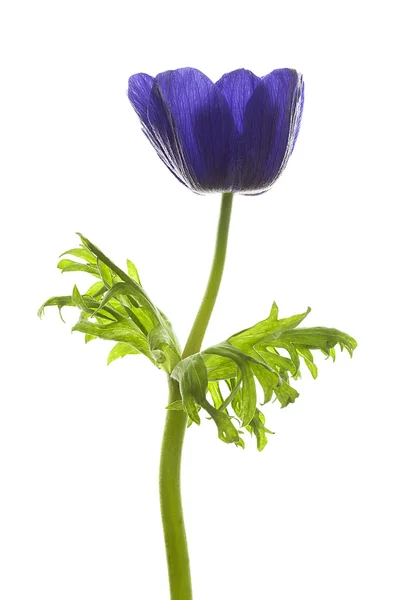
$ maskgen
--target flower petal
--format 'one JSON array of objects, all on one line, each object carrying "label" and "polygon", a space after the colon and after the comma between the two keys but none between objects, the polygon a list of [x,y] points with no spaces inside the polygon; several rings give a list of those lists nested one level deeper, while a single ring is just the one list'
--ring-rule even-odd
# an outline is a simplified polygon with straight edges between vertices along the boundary
[{"label": "flower petal", "polygon": [[253,194],[268,190],[284,169],[293,147],[300,123],[301,103],[303,84],[302,77],[294,69],[278,69],[263,78],[248,102],[244,116],[243,131],[240,148],[239,159],[240,170],[238,184],[238,189]]},{"label": "flower petal", "polygon": [[240,134],[243,128],[243,119],[246,106],[255,89],[262,79],[246,69],[238,69],[222,76],[216,85],[221,91],[229,104],[237,128]]},{"label": "flower petal", "polygon": [[298,93],[299,97],[294,99],[297,104],[297,111],[294,117],[294,125],[293,123],[294,130],[293,143],[291,151],[293,151],[299,132],[303,113],[304,103],[304,84],[303,79],[301,76],[300,87]]},{"label": "flower petal", "polygon": [[191,188],[201,192],[226,191],[232,189],[236,160],[236,147],[237,133],[231,111],[223,95],[211,80],[198,70],[189,68],[174,70],[157,75],[156,80],[173,120],[173,123],[187,169],[194,184]]},{"label": "flower petal", "polygon": [[[129,99],[140,119],[144,133],[155,149],[159,156],[165,164],[178,179],[184,183],[176,164],[176,156],[169,144],[173,134],[169,119],[166,113],[163,99],[155,91],[156,84],[154,78],[144,73],[139,73],[129,77],[128,94]],[[150,113],[153,117],[156,112],[157,127],[153,129],[149,113],[149,105],[151,109]]]},{"label": "flower petal", "polygon": [[144,73],[140,73],[133,75],[129,78],[128,87],[128,97],[140,119],[144,124],[148,125],[147,118],[147,109],[150,95],[154,82],[154,78]]},{"label": "flower petal", "polygon": [[178,138],[177,129],[171,113],[161,92],[159,84],[155,80],[150,96],[147,114],[149,125],[149,138],[158,152],[159,156],[181,182],[192,189],[194,189],[196,182],[185,161],[181,145]]}]

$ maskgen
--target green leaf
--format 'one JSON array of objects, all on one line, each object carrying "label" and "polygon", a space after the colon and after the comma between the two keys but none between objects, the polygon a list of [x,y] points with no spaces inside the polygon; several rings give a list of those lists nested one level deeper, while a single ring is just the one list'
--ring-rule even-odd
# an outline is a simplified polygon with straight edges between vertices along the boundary
[{"label": "green leaf", "polygon": [[[291,343],[278,338],[271,341],[261,342],[256,346],[256,350],[262,357],[264,351],[269,352],[273,354],[272,363],[274,362],[279,372],[284,371],[289,371],[292,376],[295,377],[300,369],[300,361],[298,353],[295,346]],[[279,367],[274,357],[277,353],[280,357],[280,352],[277,351],[277,347],[281,350],[285,350],[289,355],[292,364],[292,368],[288,362],[286,368],[282,362]]]},{"label": "green leaf", "polygon": [[247,428],[250,432],[254,434],[257,439],[257,447],[258,451],[262,451],[268,442],[266,434],[275,434],[265,427],[265,419],[264,415],[261,411],[257,409],[255,414],[250,424]]},{"label": "green leaf", "polygon": [[44,312],[45,308],[51,306],[55,306],[60,309],[65,306],[75,306],[71,296],[59,296],[53,297],[48,299],[39,309],[37,313],[40,319],[44,316]]},{"label": "green leaf", "polygon": [[73,287],[72,299],[74,303],[80,310],[88,313],[93,312],[87,305],[85,302],[76,285]]},{"label": "green leaf", "polygon": [[140,280],[137,269],[133,262],[128,259],[127,258],[126,264],[127,262],[127,271],[129,276],[139,284],[140,284]]},{"label": "green leaf", "polygon": [[111,288],[111,287],[113,283],[113,277],[111,269],[103,262],[99,259],[97,259],[97,265],[99,272],[101,278],[104,284],[107,289]]},{"label": "green leaf", "polygon": [[[278,307],[274,303],[268,318],[230,337],[225,341],[200,352],[206,367],[209,384],[208,388],[214,407],[207,400],[200,402],[200,406],[204,409],[223,426],[235,417],[228,414],[229,406],[241,421],[241,426],[256,436],[258,449],[262,450],[267,442],[266,434],[271,433],[265,426],[265,418],[257,406],[256,379],[264,389],[264,405],[272,400],[274,395],[283,408],[294,402],[299,394],[290,383],[290,378],[297,379],[300,375],[300,360],[301,358],[315,379],[317,375],[317,370],[311,350],[320,350],[328,357],[336,358],[334,347],[338,344],[341,349],[346,348],[351,354],[356,346],[355,340],[339,330],[319,327],[309,328],[298,328],[311,309],[288,318],[278,319]],[[230,391],[229,397],[224,400],[220,385],[220,381],[225,381]],[[216,411],[225,416],[225,420],[217,415]],[[224,432],[219,437],[228,438]],[[288,356],[284,356],[281,352],[287,352]]]},{"label": "green leaf", "polygon": [[109,362],[121,357],[128,353],[141,353],[146,355],[151,361],[170,373],[174,366],[180,359],[180,349],[177,339],[167,318],[152,302],[140,284],[137,268],[131,260],[127,261],[128,274],[114,264],[110,259],[85,237],[80,235],[81,247],[68,250],[64,255],[72,255],[87,262],[77,262],[68,258],[62,258],[57,265],[63,271],[79,271],[88,272],[101,280],[91,285],[84,296],[75,285],[71,296],[53,297],[46,301],[39,310],[39,317],[43,315],[46,306],[57,306],[60,312],[63,306],[76,306],[80,312],[80,318],[73,330],[84,333],[86,342],[97,338],[119,342],[109,355]]},{"label": "green leaf", "polygon": [[299,345],[296,346],[297,351],[302,357],[313,378],[316,379],[318,374],[318,369],[314,363],[314,359],[311,351],[306,347]]},{"label": "green leaf", "polygon": [[[110,287],[103,297],[99,306],[100,310],[103,307],[114,298],[118,298],[122,304],[124,304],[123,300],[126,296],[129,300],[134,299],[138,301],[139,305],[143,305],[149,312],[151,314],[155,315],[154,307],[149,302],[145,293],[137,286],[133,283],[127,282],[119,282]],[[159,322],[156,315],[156,322]]]},{"label": "green leaf", "polygon": [[201,402],[201,407],[205,409],[217,425],[219,439],[226,443],[234,443],[238,446],[244,447],[244,441],[240,437],[238,432],[231,420],[230,416],[225,413],[218,410],[213,406],[204,398]]},{"label": "green leaf", "polygon": [[83,244],[92,254],[109,268],[114,273],[119,276],[121,280],[127,283],[132,283],[138,285],[135,281],[116,265],[96,246],[81,234],[79,232],[77,235],[79,236]]},{"label": "green leaf", "polygon": [[224,400],[218,381],[209,381],[208,386],[208,390],[214,403],[214,407],[218,409],[223,405],[224,401]]},{"label": "green leaf", "polygon": [[200,419],[197,408],[197,405],[201,406],[205,399],[208,387],[208,377],[206,367],[203,358],[200,354],[194,354],[184,359],[177,364],[172,372],[171,377],[178,381],[182,401],[190,419],[199,425]]},{"label": "green leaf", "polygon": [[313,328],[304,328],[283,332],[280,337],[297,345],[301,345],[309,349],[321,349],[327,356],[331,355],[329,351],[339,344],[342,350],[345,347],[351,356],[358,343],[350,336],[336,329],[321,327],[315,327]]},{"label": "green leaf", "polygon": [[146,308],[140,307],[135,307],[131,304],[129,308],[126,304],[125,309],[128,315],[139,325],[142,330],[146,335],[153,329],[159,325],[159,322],[155,314],[150,310]]},{"label": "green leaf", "polygon": [[165,407],[167,409],[166,410],[185,411],[184,405],[180,399],[169,404]]},{"label": "green leaf", "polygon": [[95,298],[96,299],[97,299],[105,293],[107,288],[103,286],[102,281],[97,281],[99,282],[96,282],[91,286],[90,287],[85,294],[86,296],[90,296]]},{"label": "green leaf", "polygon": [[238,333],[227,339],[234,346],[243,350],[251,349],[258,343],[274,337],[289,329],[296,327],[304,320],[309,313],[311,309],[309,308],[303,313],[284,319],[278,319],[278,310],[276,304],[273,302],[269,317],[253,326]]},{"label": "green leaf", "polygon": [[71,249],[61,254],[60,257],[67,255],[71,255],[84,260],[94,266],[96,265],[96,259],[94,255],[86,248],[81,246],[77,248]]},{"label": "green leaf", "polygon": [[217,356],[213,353],[211,354],[205,350],[203,354],[208,373],[209,381],[217,381],[235,378],[239,375],[238,367],[235,362],[222,356]]},{"label": "green leaf", "polygon": [[[265,418],[258,405],[257,386],[261,385],[264,397],[263,405],[278,399],[283,408],[295,401],[299,394],[291,385],[291,379],[299,378],[301,358],[315,379],[318,373],[312,352],[318,350],[328,358],[335,359],[335,347],[345,348],[351,355],[357,344],[352,337],[336,329],[321,327],[299,328],[310,310],[281,320],[277,306],[274,302],[268,317],[252,326],[201,352],[182,360],[180,347],[167,316],[154,305],[141,285],[137,269],[131,261],[127,260],[127,273],[118,267],[96,246],[80,234],[82,246],[64,253],[86,262],[80,263],[63,257],[58,264],[62,271],[85,271],[100,279],[83,296],[75,285],[72,295],[51,298],[38,310],[41,317],[46,306],[76,306],[80,311],[80,318],[73,330],[84,333],[86,341],[98,338],[117,342],[108,357],[108,364],[128,354],[144,354],[155,364],[169,373],[179,384],[181,400],[168,406],[167,410],[186,410],[189,424],[193,422],[200,423],[202,409],[216,424],[221,441],[244,447],[243,431],[236,428],[232,420],[240,420],[242,427],[256,437],[258,450],[262,450],[267,442],[267,434],[272,433],[265,427]],[[228,395],[223,393],[228,387]]]},{"label": "green leaf", "polygon": [[162,312],[155,307],[139,283],[133,278],[118,267],[96,246],[81,234],[79,232],[78,234],[84,246],[103,263],[125,283],[129,285],[130,289],[129,294],[139,300],[140,304],[154,313],[157,317],[159,322],[165,321],[166,326],[171,325]]},{"label": "green leaf", "polygon": [[139,350],[131,345],[124,342],[118,342],[112,349],[109,354],[107,361],[107,365],[111,364],[114,361],[119,358],[122,358],[127,355],[134,354],[140,354]]},{"label": "green leaf", "polygon": [[[241,394],[242,377],[241,376],[235,381],[234,385],[230,385],[230,392],[226,399],[222,403],[218,408],[218,410],[222,411],[226,410],[229,405],[233,403],[237,395]],[[239,410],[238,415],[240,418],[241,410]],[[239,406],[241,403],[239,401]],[[214,382],[218,384],[218,382]]]},{"label": "green leaf", "polygon": [[280,385],[275,388],[275,392],[276,396],[280,403],[283,408],[288,406],[289,404],[294,402],[299,395],[299,393],[286,382],[283,380]]},{"label": "green leaf", "polygon": [[274,390],[280,383],[280,377],[276,372],[272,372],[265,369],[261,366],[256,364],[252,364],[251,369],[254,375],[259,382],[263,390],[264,398],[264,404],[272,400]]},{"label": "green leaf", "polygon": [[282,370],[290,372],[294,377],[299,370],[292,360],[280,355],[275,348],[271,347],[270,349],[265,349],[257,348],[256,351],[259,356],[265,362],[270,366],[271,366],[278,371]]},{"label": "green leaf", "polygon": [[81,318],[72,330],[87,334],[93,335],[104,340],[123,342],[132,346],[141,353],[145,355],[154,362],[149,349],[146,337],[143,334],[134,324],[127,321],[102,324],[98,323],[94,323],[86,319]]},{"label": "green leaf", "polygon": [[170,374],[175,366],[181,359],[173,344],[171,337],[167,329],[166,329],[161,325],[157,325],[148,333],[148,342],[150,351],[155,361],[155,363],[162,367],[166,372]]},{"label": "green leaf", "polygon": [[67,272],[86,272],[91,274],[97,277],[99,277],[98,269],[90,264],[81,263],[73,261],[69,259],[63,259],[59,261],[57,266],[61,271],[62,273]]},{"label": "green leaf", "polygon": [[223,343],[207,350],[206,353],[211,353],[231,359],[237,366],[241,374],[242,383],[241,412],[239,416],[242,422],[241,426],[243,427],[250,423],[256,408],[257,398],[255,382],[253,373],[251,369],[250,362],[251,358],[247,359],[243,354],[229,344]]}]

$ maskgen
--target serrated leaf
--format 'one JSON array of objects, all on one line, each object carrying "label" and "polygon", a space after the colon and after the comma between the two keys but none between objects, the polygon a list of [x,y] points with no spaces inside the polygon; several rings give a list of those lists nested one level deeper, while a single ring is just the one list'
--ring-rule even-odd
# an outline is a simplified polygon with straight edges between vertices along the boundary
[{"label": "serrated leaf", "polygon": [[123,281],[127,283],[132,283],[138,285],[136,282],[114,263],[96,246],[91,242],[84,236],[79,233],[77,235],[79,236],[84,246],[98,259],[103,263],[114,273]]},{"label": "serrated leaf", "polygon": [[148,342],[150,351],[156,363],[168,373],[170,374],[175,366],[181,359],[181,358],[173,345],[171,337],[166,329],[161,325],[157,325],[148,333]]},{"label": "serrated leaf", "polygon": [[253,374],[248,360],[246,360],[243,354],[231,346],[224,343],[216,346],[207,350],[206,353],[214,353],[219,356],[225,357],[235,362],[241,374],[242,384],[241,409],[240,416],[242,426],[246,426],[250,421],[254,414],[256,406],[257,398],[255,383]]},{"label": "serrated leaf", "polygon": [[[227,397],[218,408],[218,410],[222,411],[226,410],[229,405],[233,403],[237,395],[241,393],[242,379],[241,375],[231,387],[229,395]],[[241,414],[241,409],[238,412],[239,418]]]},{"label": "serrated leaf", "polygon": [[181,400],[177,400],[169,404],[166,407],[165,406],[166,410],[185,411],[184,405],[183,404]]},{"label": "serrated leaf", "polygon": [[208,384],[208,390],[214,403],[214,407],[218,409],[223,405],[224,401],[224,400],[218,381],[210,381]]},{"label": "serrated leaf", "polygon": [[85,272],[93,275],[96,277],[100,276],[97,268],[89,264],[81,263],[67,259],[63,259],[59,261],[57,267],[60,269],[62,273],[67,272]]},{"label": "serrated leaf", "polygon": [[[240,410],[241,426],[244,427],[249,424],[255,412],[257,400],[257,395],[252,366],[257,365],[257,374],[262,369],[274,374],[276,382],[278,382],[278,375],[271,367],[234,347],[229,342],[225,342],[212,347],[203,352],[203,354],[213,354],[234,362],[241,374],[242,384],[241,389]],[[261,380],[268,391],[268,381],[261,376]]]},{"label": "serrated leaf", "polygon": [[94,336],[89,334],[85,334],[85,343],[89,343],[89,342],[94,340],[95,338],[96,340],[96,336]]},{"label": "serrated leaf", "polygon": [[281,385],[275,388],[275,392],[276,396],[280,403],[283,408],[294,402],[299,395],[300,394],[285,381],[283,380],[281,383]]},{"label": "serrated leaf", "polygon": [[99,306],[100,310],[103,307],[114,298],[122,298],[125,296],[129,298],[135,299],[149,311],[154,314],[154,308],[149,302],[147,297],[142,290],[135,285],[129,282],[120,282],[113,285],[104,295]]},{"label": "serrated leaf", "polygon": [[270,372],[256,364],[252,363],[251,366],[252,371],[254,375],[259,382],[263,390],[264,398],[263,404],[265,404],[272,399],[274,390],[280,383],[280,378],[278,374]]},{"label": "serrated leaf", "polygon": [[203,358],[200,354],[194,354],[180,361],[175,367],[172,372],[171,377],[178,381],[182,401],[190,419],[200,425],[200,419],[196,405],[202,406],[205,399],[208,387],[208,377],[206,367]]},{"label": "serrated leaf", "polygon": [[329,352],[329,356],[327,357],[331,357],[333,360],[334,363],[336,358],[336,353],[334,348],[331,348]]},{"label": "serrated leaf", "polygon": [[134,263],[128,259],[127,258],[126,264],[127,262],[127,271],[129,276],[139,284],[140,284],[140,279],[138,273],[138,271]]},{"label": "serrated leaf", "polygon": [[146,335],[153,329],[159,325],[159,322],[155,314],[150,310],[141,306],[137,307],[131,305],[129,308],[126,304],[125,309],[130,317],[138,323],[140,324],[140,328],[143,330]]},{"label": "serrated leaf", "polygon": [[239,372],[236,363],[228,358],[221,356],[217,356],[213,353],[211,354],[204,350],[204,358],[208,373],[209,381],[216,381],[225,380],[238,377]]},{"label": "serrated leaf", "polygon": [[[242,426],[256,436],[258,449],[262,450],[267,442],[266,433],[271,433],[265,426],[264,416],[257,406],[255,379],[263,386],[264,404],[273,400],[273,393],[283,408],[295,401],[299,394],[289,383],[291,377],[296,380],[300,375],[300,357],[305,363],[314,378],[318,374],[311,350],[322,350],[327,357],[335,357],[335,345],[346,348],[351,354],[356,345],[355,339],[338,330],[319,327],[296,329],[309,313],[310,309],[300,314],[279,320],[277,307],[274,303],[268,318],[230,337],[226,341],[201,351],[207,369],[210,396],[213,400],[214,406],[202,401],[201,406],[212,415],[226,411],[225,420],[217,416],[224,423],[235,417],[228,414],[227,408],[231,406],[235,414],[242,422]],[[230,396],[221,402],[220,383],[223,379],[230,390]],[[288,356],[284,356],[281,352],[287,352]]]},{"label": "serrated leaf", "polygon": [[79,233],[78,234],[84,247],[86,247],[96,258],[107,266],[116,276],[113,283],[117,284],[117,277],[119,277],[123,283],[129,284],[130,290],[129,295],[138,300],[141,305],[152,313],[160,324],[164,325],[166,329],[170,330],[170,334],[173,341],[173,345],[178,349],[179,345],[168,321],[164,314],[155,307],[141,286],[137,281],[118,267],[96,246],[89,240]]},{"label": "serrated leaf", "polygon": [[139,350],[131,345],[124,342],[119,342],[110,350],[107,361],[107,365],[111,364],[111,363],[117,359],[122,358],[127,355],[136,354],[140,354]]},{"label": "serrated leaf", "polygon": [[290,372],[294,378],[298,372],[300,368],[300,360],[295,346],[291,342],[283,341],[280,337],[277,339],[273,339],[273,341],[267,341],[263,343],[259,343],[256,347],[257,352],[261,354],[263,350],[274,353],[278,353],[277,348],[280,350],[285,350],[289,355],[291,361],[293,365],[293,368],[284,369],[283,364],[279,370],[279,373],[286,370]]},{"label": "serrated leaf", "polygon": [[44,311],[46,307],[53,306],[57,307],[60,309],[65,306],[75,306],[71,296],[59,296],[53,297],[48,299],[39,309],[37,314],[41,319],[44,315]]},{"label": "serrated leaf", "polygon": [[257,440],[257,447],[258,451],[262,451],[268,442],[266,434],[275,434],[265,427],[265,419],[264,415],[261,411],[257,409],[255,414],[250,424],[247,428],[250,432],[254,434]]},{"label": "serrated leaf", "polygon": [[280,370],[289,371],[293,376],[296,375],[298,368],[291,359],[280,355],[274,348],[264,350],[257,347],[256,353],[270,366],[271,366],[279,372]]},{"label": "serrated leaf", "polygon": [[[89,288],[86,294],[82,295],[76,285],[71,296],[50,298],[39,310],[39,316],[43,315],[46,306],[57,306],[60,312],[63,306],[76,306],[80,311],[80,319],[72,330],[84,333],[86,342],[96,338],[121,342],[109,355],[110,362],[128,353],[143,353],[154,363],[163,361],[163,368],[169,372],[180,359],[180,350],[179,345],[167,318],[153,304],[141,286],[136,267],[131,261],[127,261],[128,274],[114,264],[111,260],[86,238],[80,235],[82,244],[80,248],[73,248],[63,254],[86,260],[86,264],[63,257],[58,264],[62,271],[84,271],[102,279]],[[127,352],[127,346],[134,349]]]},{"label": "serrated leaf", "polygon": [[105,293],[107,288],[103,286],[102,281],[98,281],[91,285],[84,295],[93,297],[98,300],[98,299],[101,295]]},{"label": "serrated leaf", "polygon": [[257,344],[278,335],[287,330],[298,326],[306,317],[312,309],[308,308],[306,312],[283,319],[277,319],[278,313],[277,307],[274,302],[269,317],[253,326],[238,333],[227,339],[234,346],[243,350],[251,349]]},{"label": "serrated leaf", "polygon": [[87,316],[93,316],[104,320],[104,322],[111,321],[116,321],[123,318],[122,315],[118,314],[112,307],[106,306],[101,310],[99,308],[98,302],[89,296],[82,296],[76,286],[73,287],[72,299],[75,305]]},{"label": "serrated leaf", "polygon": [[119,342],[123,342],[132,346],[141,353],[147,356],[153,362],[146,338],[141,331],[128,321],[109,323],[106,324],[94,323],[86,319],[81,318],[73,328],[73,331],[77,331],[83,333],[93,335],[101,339]]},{"label": "serrated leaf", "polygon": [[244,447],[244,442],[240,437],[238,432],[231,420],[230,416],[225,413],[218,410],[213,406],[204,398],[201,403],[201,407],[205,409],[214,421],[217,426],[219,439],[226,443],[234,443],[238,446]]},{"label": "serrated leaf", "polygon": [[321,327],[316,327],[312,328],[307,328],[295,329],[290,331],[286,331],[281,334],[281,338],[297,345],[301,345],[310,349],[321,349],[325,354],[330,355],[330,351],[338,344],[343,348],[344,346],[352,357],[353,350],[357,347],[357,342],[349,335],[336,329]]},{"label": "serrated leaf", "polygon": [[96,259],[95,257],[87,248],[83,247],[77,247],[79,248],[74,248],[67,251],[61,254],[60,257],[67,255],[71,255],[84,260],[92,265],[96,266]]},{"label": "serrated leaf", "polygon": [[111,269],[103,262],[99,259],[97,259],[97,265],[100,276],[104,284],[107,289],[111,288],[111,287],[113,283],[113,277]]},{"label": "serrated leaf", "polygon": [[73,289],[72,295],[72,299],[75,305],[76,306],[82,311],[89,313],[91,312],[90,309],[85,302],[76,285],[75,285]]},{"label": "serrated leaf", "polygon": [[298,344],[296,347],[297,351],[302,357],[305,363],[313,378],[316,379],[318,375],[318,370],[316,365],[315,365],[313,356],[311,351],[307,348]]}]

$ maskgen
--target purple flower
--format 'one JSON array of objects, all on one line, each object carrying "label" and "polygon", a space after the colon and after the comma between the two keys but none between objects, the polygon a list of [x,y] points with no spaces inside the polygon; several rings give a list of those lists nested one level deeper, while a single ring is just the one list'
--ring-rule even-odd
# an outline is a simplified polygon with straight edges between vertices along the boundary
[{"label": "purple flower", "polygon": [[237,192],[250,195],[262,193],[271,187],[284,169],[294,147],[300,126],[304,96],[303,77],[294,69],[278,69],[263,77],[258,77],[248,70],[241,69],[225,74],[215,83],[197,69],[183,68],[161,73],[154,78],[144,73],[133,75],[129,80],[128,96],[141,121],[144,132],[165,164],[182,183],[197,193],[218,192]]}]

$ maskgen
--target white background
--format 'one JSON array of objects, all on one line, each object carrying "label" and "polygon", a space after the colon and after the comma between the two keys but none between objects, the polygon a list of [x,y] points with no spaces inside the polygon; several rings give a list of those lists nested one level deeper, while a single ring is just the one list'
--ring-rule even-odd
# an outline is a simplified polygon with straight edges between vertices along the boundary
[{"label": "white background", "polygon": [[298,402],[284,410],[269,404],[265,410],[269,425],[276,433],[263,453],[257,453],[253,439],[245,451],[221,443],[210,420],[188,430],[183,461],[183,493],[196,600],[261,598],[285,600],[416,599],[415,436],[414,220],[415,106],[413,23],[408,2],[252,2],[243,7],[241,2],[15,2],[7,1],[1,19],[2,94],[1,296],[0,529],[0,597],[4,600],[58,600],[168,599],[168,589],[158,505],[157,471],[166,400],[165,378],[142,357],[128,357],[107,367],[105,358],[112,344],[97,341],[85,346],[81,335],[69,333],[77,312],[67,308],[65,325],[52,308],[41,323],[35,311],[48,296],[69,293],[75,281],[85,290],[90,277],[60,275],[55,266],[59,254],[77,243],[75,231],[83,232],[120,264],[128,257],[136,262],[146,289],[170,318],[184,343],[203,291],[211,259],[220,197],[198,197],[179,184],[164,167],[146,140],[126,96],[128,76],[140,70],[153,74],[168,69],[194,65],[216,80],[225,72],[244,66],[261,76],[278,67],[294,67],[304,73],[306,85],[304,120],[296,149],[283,176],[269,193],[257,198],[236,197],[225,278],[205,344],[215,343],[265,317],[274,298],[285,316],[313,306],[307,324],[335,326],[355,336],[360,344],[352,361],[342,353],[333,365],[317,357],[320,375],[314,382],[305,371]]}]

